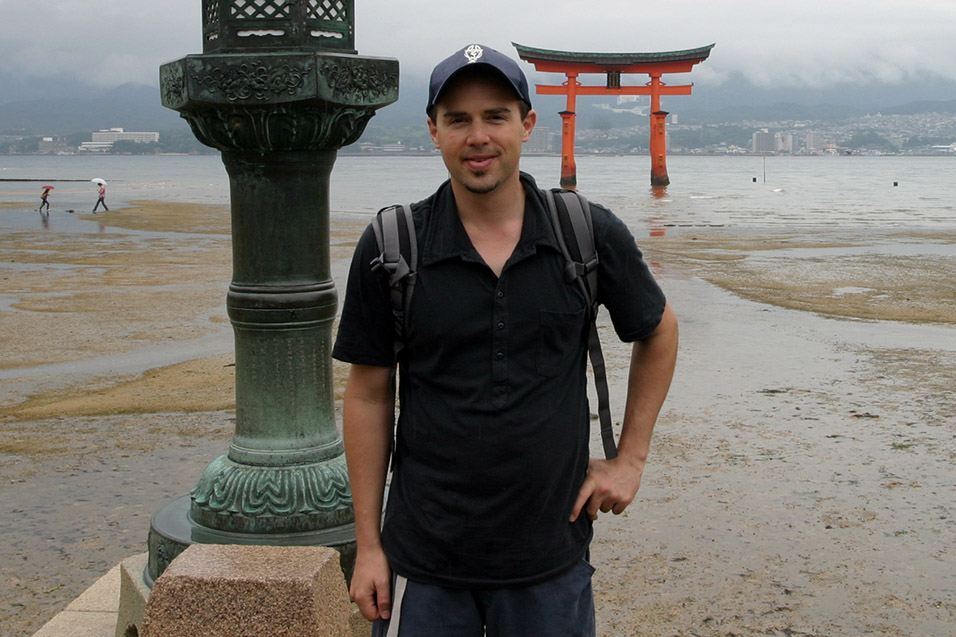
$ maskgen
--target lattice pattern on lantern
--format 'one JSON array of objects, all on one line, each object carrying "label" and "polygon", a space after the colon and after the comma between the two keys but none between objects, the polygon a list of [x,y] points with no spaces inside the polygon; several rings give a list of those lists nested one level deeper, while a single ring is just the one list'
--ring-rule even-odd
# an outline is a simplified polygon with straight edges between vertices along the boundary
[{"label": "lattice pattern on lantern", "polygon": [[219,2],[215,0],[203,0],[203,9],[204,25],[207,25],[219,22]]},{"label": "lattice pattern on lantern", "polygon": [[330,50],[354,52],[353,15],[354,0],[203,0],[204,36],[204,52],[257,51],[275,51]]},{"label": "lattice pattern on lantern", "polygon": [[260,19],[283,18],[289,17],[289,6],[286,0],[234,0],[230,9],[230,14],[237,19]]},{"label": "lattice pattern on lantern", "polygon": [[343,1],[339,0],[309,0],[307,10],[308,12],[307,17],[313,19],[335,22],[343,22],[349,19],[347,7]]}]

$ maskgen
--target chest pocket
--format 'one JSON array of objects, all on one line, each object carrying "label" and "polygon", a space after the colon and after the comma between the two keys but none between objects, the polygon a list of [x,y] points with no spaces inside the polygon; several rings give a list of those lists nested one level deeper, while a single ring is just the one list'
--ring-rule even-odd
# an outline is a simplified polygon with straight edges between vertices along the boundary
[{"label": "chest pocket", "polygon": [[536,355],[536,367],[539,374],[546,376],[553,376],[565,370],[573,359],[576,352],[580,352],[585,345],[584,340],[585,309],[574,312],[561,312],[539,311],[539,326]]}]

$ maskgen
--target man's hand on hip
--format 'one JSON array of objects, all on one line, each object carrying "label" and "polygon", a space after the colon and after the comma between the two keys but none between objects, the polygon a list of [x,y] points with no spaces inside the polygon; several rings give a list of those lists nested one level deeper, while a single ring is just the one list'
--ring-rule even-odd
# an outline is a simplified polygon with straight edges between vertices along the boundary
[{"label": "man's hand on hip", "polygon": [[630,463],[620,456],[611,460],[591,459],[587,476],[580,490],[569,521],[574,522],[583,510],[591,520],[596,520],[599,512],[612,512],[619,515],[632,502],[640,487],[644,466],[644,462]]}]

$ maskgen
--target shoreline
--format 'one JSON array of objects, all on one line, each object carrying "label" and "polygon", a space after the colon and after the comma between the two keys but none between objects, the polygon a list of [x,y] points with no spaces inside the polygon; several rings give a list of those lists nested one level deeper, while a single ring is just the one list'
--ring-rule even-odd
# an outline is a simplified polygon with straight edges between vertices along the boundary
[{"label": "shoreline", "polygon": [[[682,320],[682,346],[675,383],[658,426],[642,491],[626,514],[599,519],[593,551],[600,634],[718,634],[781,631],[810,634],[941,634],[956,615],[956,577],[945,570],[943,557],[953,551],[956,399],[951,385],[956,373],[956,257],[946,255],[956,242],[956,231],[910,232],[905,230],[680,228],[659,237],[637,239]],[[166,501],[187,492],[209,460],[225,452],[232,425],[231,331],[223,309],[230,273],[226,207],[139,202],[97,217],[98,222],[129,233],[44,234],[39,230],[0,234],[0,245],[15,263],[4,270],[7,285],[0,311],[5,358],[0,379],[0,492],[11,506],[0,519],[0,551],[11,558],[0,579],[0,624],[28,635],[122,558],[144,551],[150,515]],[[218,352],[169,364],[147,355],[120,374],[95,368],[88,361],[135,351],[159,351],[210,333],[224,338]],[[332,272],[340,290],[363,219],[333,219]],[[626,355],[604,322],[601,327],[618,416]],[[340,401],[344,367],[336,364],[336,401]],[[49,375],[44,365],[73,364]]]}]

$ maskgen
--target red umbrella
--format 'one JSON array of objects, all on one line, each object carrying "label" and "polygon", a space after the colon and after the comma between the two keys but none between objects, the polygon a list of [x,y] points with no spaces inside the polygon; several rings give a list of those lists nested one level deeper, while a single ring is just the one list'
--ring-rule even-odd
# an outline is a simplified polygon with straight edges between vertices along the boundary
[{"label": "red umbrella", "polygon": [[46,186],[42,186],[42,189],[48,190],[52,190],[55,189],[54,186],[50,185],[44,185]]}]

